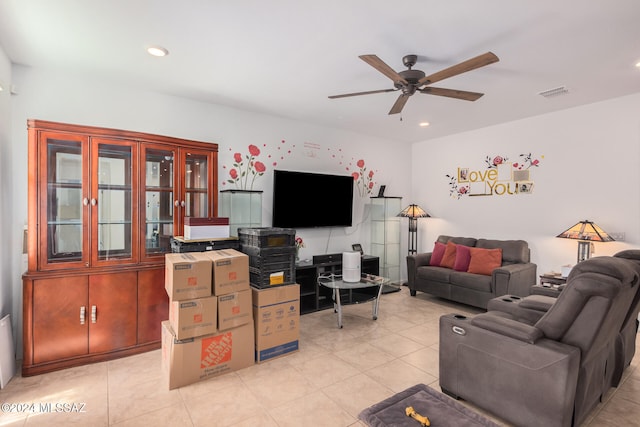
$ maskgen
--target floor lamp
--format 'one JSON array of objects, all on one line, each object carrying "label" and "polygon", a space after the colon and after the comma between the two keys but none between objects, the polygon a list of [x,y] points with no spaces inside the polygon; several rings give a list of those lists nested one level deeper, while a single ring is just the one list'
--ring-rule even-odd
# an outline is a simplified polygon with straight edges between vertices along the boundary
[{"label": "floor lamp", "polygon": [[417,223],[418,218],[430,217],[431,216],[416,204],[411,204],[399,213],[397,216],[401,217],[405,217],[409,218],[408,249],[408,255],[417,254]]}]

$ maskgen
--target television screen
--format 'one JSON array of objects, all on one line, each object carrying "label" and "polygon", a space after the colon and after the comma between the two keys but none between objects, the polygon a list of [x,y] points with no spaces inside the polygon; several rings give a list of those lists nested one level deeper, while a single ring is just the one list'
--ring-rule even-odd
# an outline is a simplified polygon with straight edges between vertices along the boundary
[{"label": "television screen", "polygon": [[333,175],[292,171],[274,170],[273,197],[273,218],[272,223],[274,227],[293,228],[334,227],[352,225],[353,190],[354,181],[352,176]]}]

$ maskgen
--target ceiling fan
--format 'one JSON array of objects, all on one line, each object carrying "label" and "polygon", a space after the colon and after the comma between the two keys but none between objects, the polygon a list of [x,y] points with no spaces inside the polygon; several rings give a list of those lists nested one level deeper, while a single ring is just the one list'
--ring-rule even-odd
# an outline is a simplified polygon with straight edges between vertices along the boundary
[{"label": "ceiling fan", "polygon": [[394,88],[329,96],[330,99],[389,92],[402,91],[388,114],[396,114],[401,112],[407,101],[416,91],[427,94],[449,97],[469,101],[475,101],[484,95],[481,93],[434,87],[430,87],[432,83],[500,61],[498,57],[492,52],[488,52],[427,76],[423,71],[411,69],[417,63],[417,55],[407,55],[403,57],[403,63],[408,69],[400,72],[396,72],[376,55],[362,55],[358,57],[389,78],[394,82]]}]

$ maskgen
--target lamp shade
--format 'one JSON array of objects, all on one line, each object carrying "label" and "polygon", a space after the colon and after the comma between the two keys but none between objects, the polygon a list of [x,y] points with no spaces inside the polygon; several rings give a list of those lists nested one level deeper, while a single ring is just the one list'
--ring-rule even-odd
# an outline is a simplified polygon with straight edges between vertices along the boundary
[{"label": "lamp shade", "polygon": [[592,221],[585,220],[577,223],[568,229],[556,236],[556,237],[595,242],[608,242],[615,240],[610,236],[601,228]]},{"label": "lamp shade", "polygon": [[430,215],[422,209],[422,208],[415,204],[410,204],[396,216],[400,217],[419,218],[430,217]]}]

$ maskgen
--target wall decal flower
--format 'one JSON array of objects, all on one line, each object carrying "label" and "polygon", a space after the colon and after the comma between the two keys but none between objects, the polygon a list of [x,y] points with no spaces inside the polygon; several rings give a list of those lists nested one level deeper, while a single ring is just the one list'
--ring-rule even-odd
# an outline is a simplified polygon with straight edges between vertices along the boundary
[{"label": "wall decal flower", "polygon": [[449,179],[450,193],[450,197],[454,198],[459,199],[463,196],[469,193],[469,185],[458,185],[457,178],[458,177],[447,174],[446,175]]},{"label": "wall decal flower", "polygon": [[260,155],[261,151],[256,145],[251,144],[248,147],[249,154],[243,156],[241,153],[237,152],[233,154],[233,165],[229,172],[229,179],[227,179],[227,183],[235,185],[237,189],[252,190],[255,182],[256,178],[263,176],[266,170],[266,167],[264,163],[256,160],[256,157]]},{"label": "wall decal flower", "polygon": [[[532,167],[539,167],[540,163],[540,159],[534,159],[531,153],[526,154],[521,154],[519,155],[522,160],[521,162],[514,162],[512,166],[514,169],[521,170],[525,169],[526,170]],[[545,158],[542,155],[541,158]]]},{"label": "wall decal flower", "polygon": [[497,155],[495,156],[486,156],[485,161],[486,164],[489,169],[496,168],[500,165],[505,163],[508,162],[508,157]]},{"label": "wall decal flower", "polygon": [[374,183],[373,179],[374,175],[374,170],[368,170],[363,159],[361,159],[356,162],[356,164],[358,171],[352,172],[352,176],[355,182],[360,196],[363,197],[369,194],[373,191]]}]

